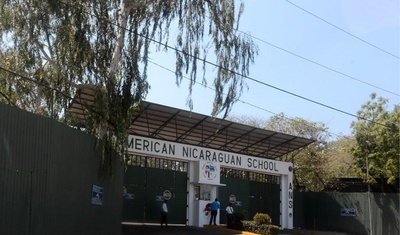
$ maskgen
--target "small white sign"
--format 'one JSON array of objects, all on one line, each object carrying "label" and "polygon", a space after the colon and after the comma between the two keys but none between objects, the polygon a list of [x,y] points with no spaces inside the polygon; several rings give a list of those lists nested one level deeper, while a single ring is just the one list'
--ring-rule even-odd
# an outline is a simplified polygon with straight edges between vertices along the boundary
[{"label": "small white sign", "polygon": [[231,204],[235,204],[236,203],[236,199],[235,195],[230,195],[229,200],[229,201]]},{"label": "small white sign", "polygon": [[92,185],[92,192],[91,203],[97,205],[102,205],[104,189],[103,187],[95,185]]},{"label": "small white sign", "polygon": [[163,193],[163,198],[166,200],[170,200],[172,196],[172,194],[169,190],[165,190]]}]

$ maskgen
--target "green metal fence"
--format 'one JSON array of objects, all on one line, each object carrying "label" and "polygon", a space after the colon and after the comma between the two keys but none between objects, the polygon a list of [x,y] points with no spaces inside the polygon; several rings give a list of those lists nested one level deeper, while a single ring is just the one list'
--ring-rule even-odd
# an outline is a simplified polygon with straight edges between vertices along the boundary
[{"label": "green metal fence", "polygon": [[294,222],[295,227],[299,227],[310,230],[319,230],[343,232],[354,234],[395,235],[400,234],[399,223],[400,225],[399,202],[400,199],[399,194],[391,193],[345,193],[341,192],[319,193],[299,193],[295,193]]},{"label": "green metal fence", "polygon": [[225,177],[221,177],[221,183],[227,185],[219,188],[219,198],[221,205],[221,223],[226,223],[226,214],[224,210],[228,204],[230,195],[235,195],[237,201],[236,205],[233,206],[235,211],[239,211],[245,214],[245,220],[251,220],[256,213],[266,213],[270,215],[272,219],[272,223],[276,225],[280,225],[280,185],[276,184],[252,181],[248,180]]},{"label": "green metal fence", "polygon": [[137,166],[128,166],[125,176],[124,183],[130,198],[124,199],[123,214],[123,221],[126,222],[151,223],[160,223],[161,215],[160,216],[162,201],[163,203],[163,193],[167,190],[172,193],[172,198],[167,202],[169,211],[168,222],[171,224],[186,224],[187,204],[187,172],[183,172],[171,170]]},{"label": "green metal fence", "polygon": [[[118,155],[113,155],[114,175],[99,175],[99,169],[102,153],[100,143],[93,137],[49,118],[34,114],[0,103],[0,234],[117,234],[121,232],[122,204],[121,206],[123,168]],[[93,185],[97,185],[103,188],[102,195],[102,205],[92,204],[93,197],[92,193]]]}]

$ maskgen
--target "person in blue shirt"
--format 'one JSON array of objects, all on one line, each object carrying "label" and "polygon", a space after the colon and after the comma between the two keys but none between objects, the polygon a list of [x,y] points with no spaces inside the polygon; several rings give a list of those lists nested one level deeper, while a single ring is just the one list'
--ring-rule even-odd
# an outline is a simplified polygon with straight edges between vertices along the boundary
[{"label": "person in blue shirt", "polygon": [[211,204],[211,212],[210,223],[209,223],[211,226],[212,222],[215,226],[216,224],[216,218],[218,211],[218,210],[220,207],[220,202],[219,204],[217,197]]}]

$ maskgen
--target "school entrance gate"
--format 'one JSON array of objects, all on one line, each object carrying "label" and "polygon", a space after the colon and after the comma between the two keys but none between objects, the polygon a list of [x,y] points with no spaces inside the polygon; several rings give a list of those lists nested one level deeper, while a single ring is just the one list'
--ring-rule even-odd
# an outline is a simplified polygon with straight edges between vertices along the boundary
[{"label": "school entrance gate", "polygon": [[[189,164],[188,171],[187,198],[187,211],[188,225],[199,225],[202,206],[195,201],[197,189],[211,185],[211,198],[217,195],[217,187],[224,187],[219,180],[210,183],[201,178],[200,171],[204,175],[203,167],[208,164],[216,164],[213,170],[221,167],[279,176],[280,192],[280,222],[281,228],[293,228],[293,167],[291,163],[277,161],[274,159],[311,144],[313,140],[272,131],[237,123],[231,121],[178,109],[144,101],[141,101],[140,106],[136,112],[132,114],[128,151],[133,155],[156,157],[164,159],[182,161]],[[93,104],[96,88],[90,85],[80,85],[79,90],[70,106],[69,112],[78,119],[86,120],[87,107],[83,104]],[[146,194],[136,193],[143,196],[142,205],[144,209],[139,209],[139,213],[143,213],[142,220],[146,221],[153,217],[148,217],[148,211],[151,206],[149,197],[153,197],[150,193],[154,187],[159,187],[160,191],[169,186],[157,185],[149,185],[142,189]],[[146,186],[148,182],[149,174],[146,174]],[[136,184],[136,191],[140,190],[140,185]],[[200,160],[204,162],[192,164]],[[161,194],[158,190],[155,194]]]},{"label": "school entrance gate", "polygon": [[[188,197],[187,186],[188,182],[187,177],[188,163],[151,157],[137,156],[129,156],[124,180],[125,194],[123,198],[124,203],[123,210],[123,221],[126,223],[160,223],[160,209],[162,201],[162,193],[166,191],[171,192],[171,197],[168,203],[169,213],[169,223],[174,224],[187,224],[187,212]],[[243,213],[246,220],[251,220],[256,213],[266,213],[270,215],[273,224],[280,224],[280,192],[279,177],[256,173],[246,172],[229,169],[223,169],[221,173],[221,183],[227,186],[218,188],[218,197],[221,205],[221,209],[219,215],[221,224],[226,224],[226,213],[224,209],[229,203],[230,196],[234,195],[236,200],[233,206],[235,211]]]},{"label": "school entrance gate", "polygon": [[235,199],[233,206],[234,211],[243,213],[245,220],[251,220],[256,213],[265,213],[269,214],[272,220],[272,224],[276,225],[280,225],[280,191],[279,178],[274,176],[270,176],[263,174],[252,174],[248,176],[249,173],[243,176],[238,174],[235,175],[223,174],[229,177],[221,177],[221,182],[227,186],[219,188],[219,198],[221,205],[221,223],[226,224],[227,222],[227,217],[225,209],[229,202],[230,196],[234,195]]},{"label": "school entrance gate", "polygon": [[[188,225],[201,227],[208,223],[207,214],[204,213],[204,209],[214,198],[218,197],[218,187],[227,186],[220,183],[221,167],[233,169],[236,168],[242,171],[248,171],[279,176],[280,186],[280,217],[279,224],[281,228],[293,228],[293,190],[292,175],[293,167],[291,163],[263,159],[256,157],[200,147],[156,139],[139,136],[129,135],[129,141],[128,152],[135,155],[157,157],[164,161],[165,160],[188,162],[189,181],[186,200],[187,200],[187,210]],[[152,212],[156,211],[158,207],[153,207],[146,203],[148,196],[156,196],[161,202],[163,198],[160,192],[156,195],[145,195],[144,202],[144,219],[151,208],[155,208]],[[180,185],[171,185],[171,187],[177,188]],[[168,197],[170,197],[172,192],[168,191]],[[158,184],[158,190],[163,188]],[[216,223],[220,223],[218,216]],[[174,177],[167,177],[168,180]],[[146,192],[147,188],[142,189]],[[158,177],[164,177],[162,174]],[[157,178],[152,179],[157,181]],[[150,182],[144,181],[148,184]]]},{"label": "school entrance gate", "polygon": [[168,211],[169,209],[168,223],[173,224],[186,224],[187,204],[187,163],[174,161],[163,159],[150,157],[136,156],[129,156],[128,164],[124,179],[123,215],[123,222],[150,223],[160,223],[161,215],[161,206],[163,202],[165,194],[171,195],[168,201]]}]

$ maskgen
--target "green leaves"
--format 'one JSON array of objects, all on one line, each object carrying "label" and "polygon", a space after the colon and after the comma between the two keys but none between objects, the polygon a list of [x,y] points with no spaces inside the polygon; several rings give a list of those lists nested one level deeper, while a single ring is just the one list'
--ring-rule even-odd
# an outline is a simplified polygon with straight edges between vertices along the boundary
[{"label": "green leaves", "polygon": [[[394,183],[399,174],[399,160],[400,138],[399,132],[400,124],[400,109],[398,104],[394,106],[393,111],[387,111],[387,105],[388,101],[381,97],[377,97],[374,93],[370,96],[371,100],[365,103],[358,112],[360,118],[356,121],[352,123],[353,130],[357,143],[357,144],[352,151],[356,159],[357,170],[360,176],[364,178],[366,182],[375,183],[375,178],[387,179],[387,183]],[[367,159],[368,161],[368,165],[369,175],[367,175]]]},{"label": "green leaves", "polygon": [[[250,38],[237,33],[234,27],[238,27],[238,19],[243,10],[243,3],[236,13],[234,0],[207,1],[149,1],[144,3],[127,0],[95,1],[96,0],[78,1],[64,0],[24,1],[0,0],[0,32],[2,41],[0,47],[2,66],[28,78],[1,72],[0,101],[7,102],[27,110],[71,123],[72,119],[65,115],[72,98],[77,92],[77,84],[91,85],[97,91],[94,102],[86,111],[87,117],[86,130],[99,138],[111,141],[113,147],[123,153],[125,148],[131,113],[148,92],[147,67],[151,45],[158,46],[154,48],[172,51],[176,56],[176,80],[179,85],[185,73],[192,79],[189,86],[188,103],[192,105],[191,92],[198,78],[199,62],[203,64],[203,83],[207,81],[205,71],[209,52],[213,54],[217,62],[211,62],[212,66],[216,66],[215,83],[216,90],[212,116],[222,112],[228,113],[246,86],[244,81],[249,72],[249,67],[257,53],[257,48]],[[178,24],[176,37],[170,39],[170,31],[174,32]]]}]

